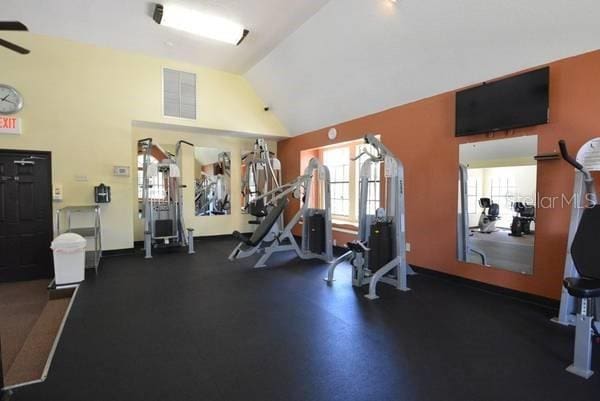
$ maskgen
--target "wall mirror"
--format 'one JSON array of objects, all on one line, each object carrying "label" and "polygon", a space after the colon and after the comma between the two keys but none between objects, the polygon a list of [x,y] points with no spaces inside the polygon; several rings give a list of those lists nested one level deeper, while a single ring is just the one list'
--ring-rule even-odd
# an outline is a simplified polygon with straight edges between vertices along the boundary
[{"label": "wall mirror", "polygon": [[281,184],[281,165],[274,153],[270,151],[266,141],[259,139],[255,142],[253,151],[248,151],[242,152],[241,167],[241,186],[242,202],[241,209],[243,214],[250,214],[258,218],[264,217],[265,212],[265,205],[271,197],[255,200],[271,192]]},{"label": "wall mirror", "polygon": [[520,137],[465,144],[460,145],[458,173],[459,188],[457,244],[459,261],[480,264],[485,266],[503,269],[532,276],[534,256],[537,193],[536,189],[537,177],[537,163],[534,158],[537,153],[538,136]]},{"label": "wall mirror", "polygon": [[195,212],[196,216],[208,216],[229,215],[231,212],[231,156],[230,152],[215,148],[197,147],[194,150],[195,162]]}]

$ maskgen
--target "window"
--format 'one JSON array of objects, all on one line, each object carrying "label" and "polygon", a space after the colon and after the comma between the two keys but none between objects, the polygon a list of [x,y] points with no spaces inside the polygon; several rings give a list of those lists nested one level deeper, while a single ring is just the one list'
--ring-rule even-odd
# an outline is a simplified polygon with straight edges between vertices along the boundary
[{"label": "window", "polygon": [[163,71],[163,112],[164,116],[188,119],[196,119],[196,74],[173,70],[165,68]]},{"label": "window", "polygon": [[508,228],[510,227],[512,220],[512,203],[517,198],[516,194],[517,190],[514,176],[492,176],[490,180],[490,189],[491,199],[500,206],[500,220],[498,224],[499,227]]},{"label": "window", "polygon": [[326,149],[323,153],[323,163],[329,168],[331,177],[331,207],[333,215],[346,217],[350,216],[350,147],[338,147],[340,148]]},{"label": "window", "polygon": [[[150,183],[152,187],[148,189],[148,195],[149,199],[160,200],[164,200],[166,197],[166,189],[164,185],[165,181],[164,173],[159,171],[157,176],[153,177]],[[141,200],[143,199],[143,161],[144,155],[140,154],[137,161],[138,183],[138,199]],[[151,162],[154,164],[158,164],[158,161],[155,157],[151,156]]]},{"label": "window", "polygon": [[477,177],[473,177],[471,172],[469,172],[469,177],[467,183],[467,209],[469,221],[469,227],[475,227],[478,225],[480,209],[479,211],[479,200],[482,194],[480,179],[479,175],[481,174],[480,170],[477,170]]},{"label": "window", "polygon": [[[372,163],[368,183],[367,214],[374,215],[376,211],[381,205],[381,165],[378,163]],[[356,180],[357,180],[356,202],[358,205],[359,199],[360,171],[363,164],[369,157],[365,154],[356,160]],[[371,154],[375,155],[377,152],[373,146],[369,145],[358,145],[355,150],[357,156],[366,151]],[[359,211],[357,206],[355,213],[357,219]]]},{"label": "window", "polygon": [[[360,171],[362,165],[370,157],[365,154],[356,159],[364,150],[375,156],[376,150],[370,145],[366,145],[363,140],[357,140],[323,148],[306,150],[302,158],[306,162],[313,157],[319,157],[325,166],[329,167],[330,173],[331,210],[334,220],[339,223],[357,225],[360,207],[359,203]],[[381,163],[372,163],[368,181],[368,195],[366,208],[367,214],[374,215],[377,209],[382,206],[382,168]]]}]

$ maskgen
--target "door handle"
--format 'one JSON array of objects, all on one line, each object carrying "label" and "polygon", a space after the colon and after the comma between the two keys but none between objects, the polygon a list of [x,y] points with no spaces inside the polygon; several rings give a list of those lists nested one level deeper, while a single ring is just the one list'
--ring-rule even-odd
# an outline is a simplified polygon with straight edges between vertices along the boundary
[{"label": "door handle", "polygon": [[23,166],[28,165],[35,165],[35,161],[31,160],[17,160],[12,163]]}]

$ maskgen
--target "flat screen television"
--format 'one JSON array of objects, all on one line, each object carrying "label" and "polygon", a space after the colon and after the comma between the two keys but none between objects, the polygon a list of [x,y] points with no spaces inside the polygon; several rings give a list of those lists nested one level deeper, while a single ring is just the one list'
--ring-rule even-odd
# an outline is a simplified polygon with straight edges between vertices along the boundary
[{"label": "flat screen television", "polygon": [[456,93],[456,125],[455,130],[456,136],[464,136],[482,133],[507,130],[548,123],[549,119],[549,66],[541,69],[460,91]]}]

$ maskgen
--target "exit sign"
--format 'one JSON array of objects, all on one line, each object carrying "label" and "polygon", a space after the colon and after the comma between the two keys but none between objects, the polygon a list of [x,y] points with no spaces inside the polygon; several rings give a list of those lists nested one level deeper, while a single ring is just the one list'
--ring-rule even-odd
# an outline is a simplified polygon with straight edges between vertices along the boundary
[{"label": "exit sign", "polygon": [[21,134],[21,119],[16,117],[0,117],[0,134]]}]

